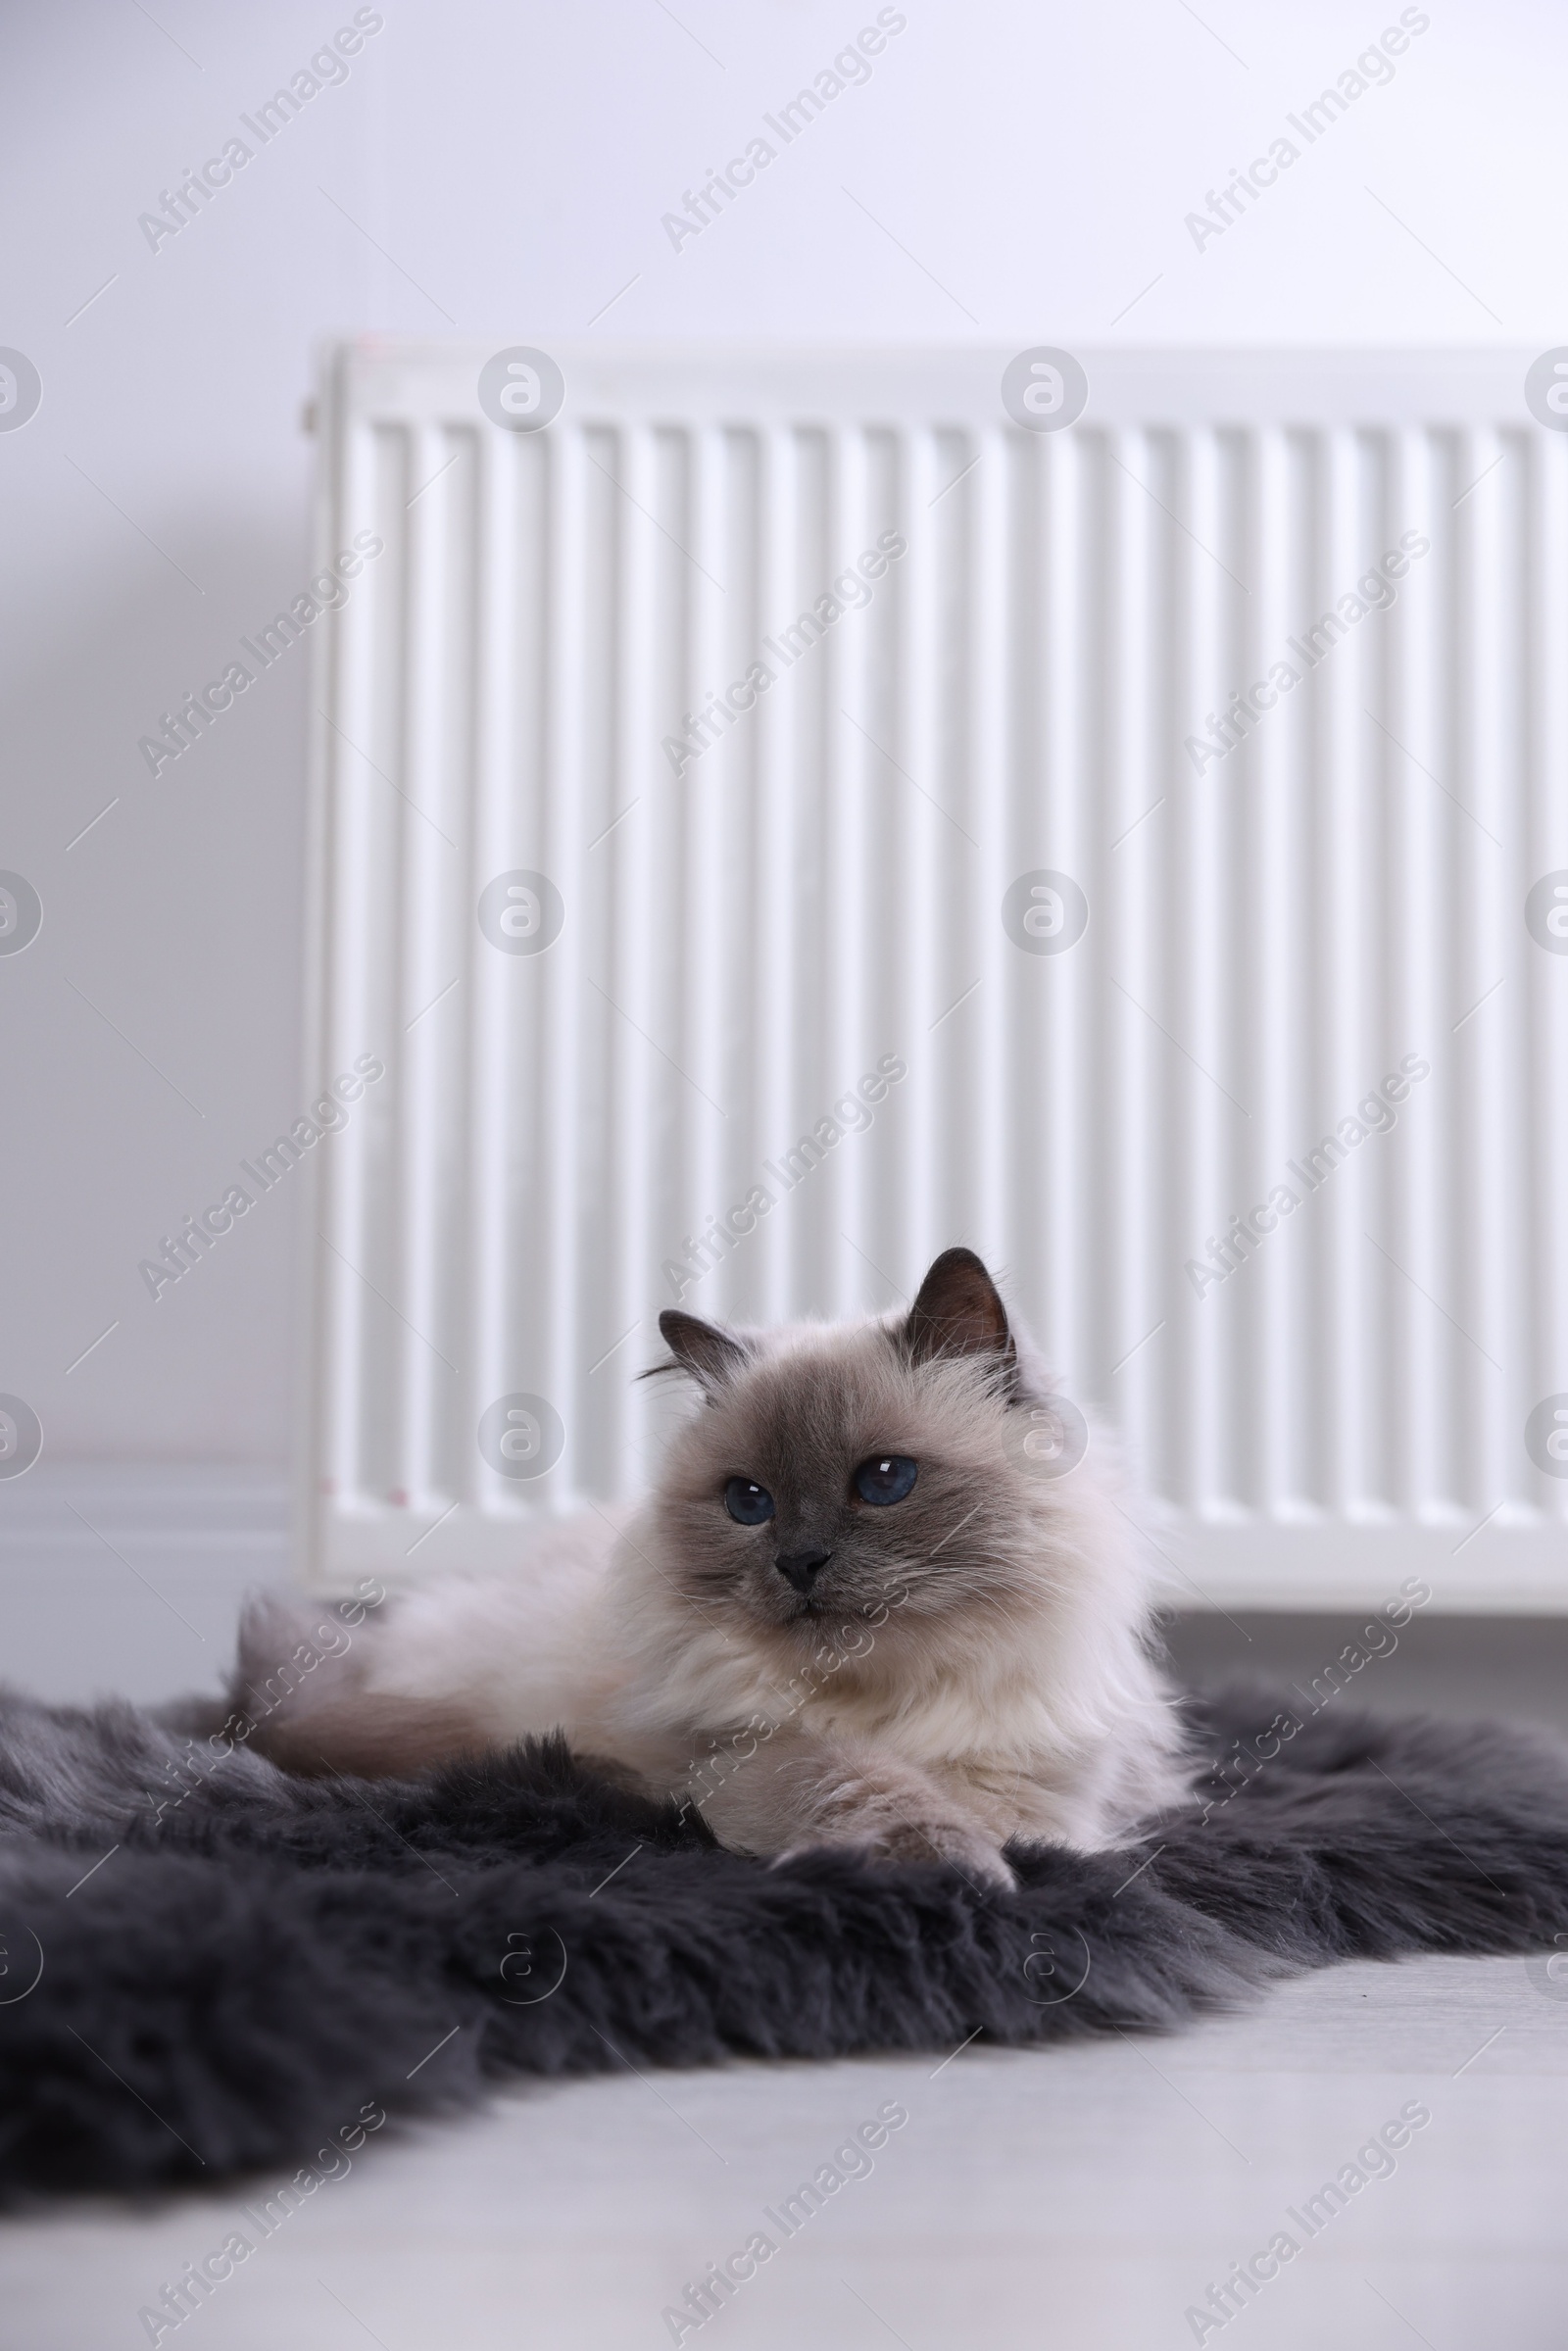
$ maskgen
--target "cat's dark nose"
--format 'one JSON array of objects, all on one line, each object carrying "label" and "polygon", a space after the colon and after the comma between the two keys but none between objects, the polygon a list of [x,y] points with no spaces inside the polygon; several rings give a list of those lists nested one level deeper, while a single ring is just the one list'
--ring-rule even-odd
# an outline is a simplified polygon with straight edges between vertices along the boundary
[{"label": "cat's dark nose", "polygon": [[791,1586],[804,1596],[808,1594],[817,1575],[833,1554],[827,1549],[813,1548],[794,1553],[777,1555],[775,1565]]}]

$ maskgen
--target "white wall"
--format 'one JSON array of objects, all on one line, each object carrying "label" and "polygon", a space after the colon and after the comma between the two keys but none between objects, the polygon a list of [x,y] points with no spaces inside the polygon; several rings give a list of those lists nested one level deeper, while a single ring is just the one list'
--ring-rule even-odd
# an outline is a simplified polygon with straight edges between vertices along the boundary
[{"label": "white wall", "polygon": [[9,293],[0,335],[41,370],[43,405],[23,430],[0,434],[8,717],[0,747],[0,867],[24,872],[44,900],[44,929],[24,955],[0,957],[6,1209],[0,1382],[39,1412],[53,1458],[280,1460],[286,1448],[293,1350],[293,1209],[283,1190],[156,1305],[136,1262],[298,1111],[305,663],[281,661],[183,760],[151,777],[136,741],[307,578],[312,444],[300,427],[320,339],[359,329],[495,335],[499,343],[583,336],[1114,345],[1560,343],[1568,231],[1559,196],[1568,21],[1547,4],[1434,6],[1389,85],[1369,89],[1239,222],[1199,252],[1183,220],[1399,17],[1396,6],[1268,7],[1154,0],[1094,10],[910,0],[867,85],[846,90],[717,222],[674,252],[660,220],[846,45],[875,7],[633,0],[577,8],[389,4],[344,84],[322,90],[180,234],[151,251],[137,220],[353,16],[323,0],[243,11],[209,0],[81,0],[12,24],[0,98]]}]

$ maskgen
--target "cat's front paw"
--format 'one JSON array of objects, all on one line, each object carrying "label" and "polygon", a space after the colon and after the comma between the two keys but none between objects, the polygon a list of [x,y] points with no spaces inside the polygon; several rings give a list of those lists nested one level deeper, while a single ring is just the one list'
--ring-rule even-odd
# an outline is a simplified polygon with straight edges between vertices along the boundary
[{"label": "cat's front paw", "polygon": [[948,1864],[978,1885],[1013,1889],[1017,1883],[1000,1848],[984,1831],[964,1821],[949,1819],[912,1819],[883,1828],[876,1841],[876,1859],[901,1862],[937,1860]]},{"label": "cat's front paw", "polygon": [[[831,1838],[832,1845],[874,1863],[893,1864],[940,1862],[952,1866],[976,1886],[1014,1889],[1017,1882],[998,1846],[981,1829],[959,1819],[911,1819],[881,1823],[858,1834],[842,1834]],[[821,1847],[821,1841],[802,1839],[777,1856],[775,1865]]]}]

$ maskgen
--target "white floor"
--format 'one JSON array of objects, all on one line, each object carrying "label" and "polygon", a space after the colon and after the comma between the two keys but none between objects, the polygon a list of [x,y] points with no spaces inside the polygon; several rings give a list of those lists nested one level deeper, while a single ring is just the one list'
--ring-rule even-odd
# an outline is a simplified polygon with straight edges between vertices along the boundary
[{"label": "white floor", "polygon": [[[1200,2335],[1260,2351],[1370,2351],[1424,2342],[1437,2351],[1561,2351],[1568,2335],[1568,2003],[1522,1961],[1427,1961],[1395,1968],[1343,1967],[1177,2038],[1024,2054],[972,2045],[956,2055],[614,2079],[511,2091],[481,2116],[379,2137],[268,2237],[240,2212],[275,2191],[282,2177],[138,2211],[103,2202],[0,2224],[0,2342],[19,2351],[106,2351],[150,2340],[138,2311],[238,2229],[257,2250],[176,2331],[196,2351],[593,2351],[675,2340],[665,2308],[760,2229],[779,2249],[700,2330],[704,2342],[748,2346],[992,2346],[1004,2351],[1157,2351],[1200,2339],[1188,2309],[1283,2229],[1304,2249],[1227,2323]],[[151,1491],[39,1484],[0,1578],[0,1650],[5,1676],[70,1698],[114,1686],[149,1698],[215,1678],[241,1586],[280,1570],[275,1498],[214,1489],[175,1544],[157,1532]],[[1410,2101],[1431,2110],[1388,2177],[1372,2180],[1309,2240],[1296,2212]],[[889,2100],[909,2119],[791,2238],[767,2216]],[[1391,1659],[1378,1698],[1406,1704],[1465,1693],[1466,1638],[1432,1637],[1441,1657]],[[1475,1635],[1487,1704],[1508,1690],[1505,1635]],[[1531,1693],[1538,1712],[1561,1707],[1561,1682]],[[1290,1636],[1309,1658],[1324,1627]],[[97,1532],[73,1532],[66,1495]],[[1207,1639],[1190,1624],[1180,1634],[1189,1654]]]},{"label": "white floor", "polygon": [[[0,2227],[7,2341],[29,2351],[96,2351],[148,2339],[137,2309],[237,2229],[258,2248],[178,2331],[209,2351],[594,2351],[673,2340],[663,2310],[760,2229],[780,2248],[700,2332],[731,2346],[994,2346],[996,2351],[1151,2351],[1196,2340],[1187,2308],[1283,2229],[1305,2247],[1218,2335],[1260,2351],[1364,2351],[1424,2341],[1439,2351],[1559,2351],[1568,2336],[1568,2003],[1538,1993],[1520,1962],[1427,1961],[1395,1969],[1348,1967],[1178,2039],[1027,2055],[973,2046],[952,2060],[876,2060],[608,2080],[511,2093],[486,2115],[371,2145],[264,2240],[245,2212],[276,2187],[179,2198],[152,2216],[100,2206]],[[767,2214],[893,2099],[909,2120],[788,2242]],[[1297,2210],[1411,2100],[1432,2115],[1405,2149],[1308,2243]]]}]

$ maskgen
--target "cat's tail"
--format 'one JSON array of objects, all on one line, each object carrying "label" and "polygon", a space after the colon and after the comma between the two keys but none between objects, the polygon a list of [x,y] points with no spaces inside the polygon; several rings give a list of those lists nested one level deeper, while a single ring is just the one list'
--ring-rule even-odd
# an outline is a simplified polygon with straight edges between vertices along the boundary
[{"label": "cat's tail", "polygon": [[487,1743],[468,1711],[456,1703],[371,1688],[375,1650],[385,1636],[381,1615],[395,1616],[400,1604],[395,1596],[378,1602],[374,1619],[360,1609],[357,1625],[344,1621],[346,1610],[300,1598],[255,1595],[245,1605],[227,1696],[229,1735],[286,1771],[307,1776],[342,1773],[370,1778],[400,1776],[478,1750]]}]

